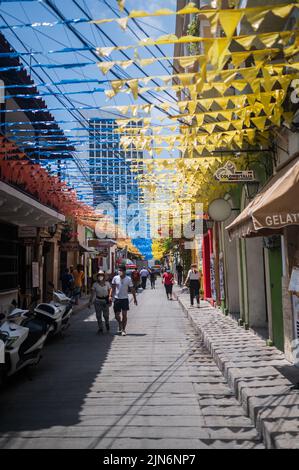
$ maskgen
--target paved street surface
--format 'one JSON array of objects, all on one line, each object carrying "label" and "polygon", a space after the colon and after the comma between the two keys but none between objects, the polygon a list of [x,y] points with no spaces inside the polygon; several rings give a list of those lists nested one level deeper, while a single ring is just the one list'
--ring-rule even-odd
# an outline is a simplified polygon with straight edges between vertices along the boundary
[{"label": "paved street surface", "polygon": [[147,290],[138,296],[139,307],[131,307],[127,337],[116,336],[116,324],[113,319],[110,334],[97,335],[95,316],[88,309],[74,315],[72,325],[65,339],[53,339],[46,347],[42,361],[32,375],[32,381],[24,373],[12,380],[0,394],[0,448],[74,448],[131,449],[146,448],[150,449],[209,448],[263,448],[254,427],[231,392],[209,353],[205,349],[191,324],[176,301],[167,301],[159,279],[157,291]]}]

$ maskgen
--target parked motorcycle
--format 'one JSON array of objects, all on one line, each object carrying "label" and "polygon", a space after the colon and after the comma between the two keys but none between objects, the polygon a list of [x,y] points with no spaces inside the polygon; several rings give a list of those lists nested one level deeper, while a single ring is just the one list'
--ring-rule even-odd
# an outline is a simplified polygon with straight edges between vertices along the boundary
[{"label": "parked motorcycle", "polygon": [[6,318],[3,314],[0,317],[0,340],[4,343],[5,349],[4,364],[1,364],[0,373],[0,383],[4,381],[5,376],[10,376],[22,369],[28,366],[37,365],[41,358],[41,352],[43,348],[51,327],[50,322],[31,317],[29,312],[15,308]]},{"label": "parked motorcycle", "polygon": [[59,334],[63,334],[70,325],[70,320],[72,313],[73,305],[73,301],[62,292],[60,291],[53,291],[53,300],[49,303],[42,303],[37,306],[34,310],[34,314],[36,318],[50,322],[51,324],[50,334],[51,336]]}]

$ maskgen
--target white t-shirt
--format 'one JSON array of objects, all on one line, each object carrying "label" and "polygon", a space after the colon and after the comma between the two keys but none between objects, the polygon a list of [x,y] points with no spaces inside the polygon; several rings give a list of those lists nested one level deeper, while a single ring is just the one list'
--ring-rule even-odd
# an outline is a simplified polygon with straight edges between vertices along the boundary
[{"label": "white t-shirt", "polygon": [[148,277],[149,275],[149,274],[148,270],[144,269],[143,268],[140,272],[140,276],[143,277]]},{"label": "white t-shirt", "polygon": [[193,280],[200,280],[200,273],[198,272],[194,272],[191,270],[189,270],[188,274],[188,278],[190,281]]},{"label": "white t-shirt", "polygon": [[129,287],[133,288],[133,283],[131,278],[127,276],[125,278],[121,278],[119,274],[113,278],[112,282],[112,286],[115,286],[115,296],[113,296],[117,299],[128,299],[128,297]]}]

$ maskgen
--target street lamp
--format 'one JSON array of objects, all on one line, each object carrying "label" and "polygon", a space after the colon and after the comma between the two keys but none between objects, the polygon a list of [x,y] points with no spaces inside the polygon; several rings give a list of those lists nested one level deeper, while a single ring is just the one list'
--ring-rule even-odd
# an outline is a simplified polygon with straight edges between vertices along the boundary
[{"label": "street lamp", "polygon": [[259,190],[259,188],[260,182],[256,180],[252,181],[250,181],[246,182],[244,186],[247,199],[251,200],[252,199],[255,197]]}]

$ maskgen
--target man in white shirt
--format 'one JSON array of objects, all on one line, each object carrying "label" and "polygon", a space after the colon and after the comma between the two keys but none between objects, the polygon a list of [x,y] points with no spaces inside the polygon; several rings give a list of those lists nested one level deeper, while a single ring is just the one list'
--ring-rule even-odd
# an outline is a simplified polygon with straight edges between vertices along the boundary
[{"label": "man in white shirt", "polygon": [[127,314],[129,307],[129,296],[128,298],[129,289],[130,287],[134,300],[134,304],[137,305],[136,292],[131,278],[126,275],[126,267],[119,267],[119,275],[115,276],[112,281],[112,292],[114,299],[114,307],[115,317],[119,325],[119,332],[122,336],[126,336]]},{"label": "man in white shirt", "polygon": [[147,267],[145,267],[141,269],[140,274],[142,284],[142,288],[145,289],[146,289],[146,285],[148,276],[149,276],[149,271],[145,268]]}]

